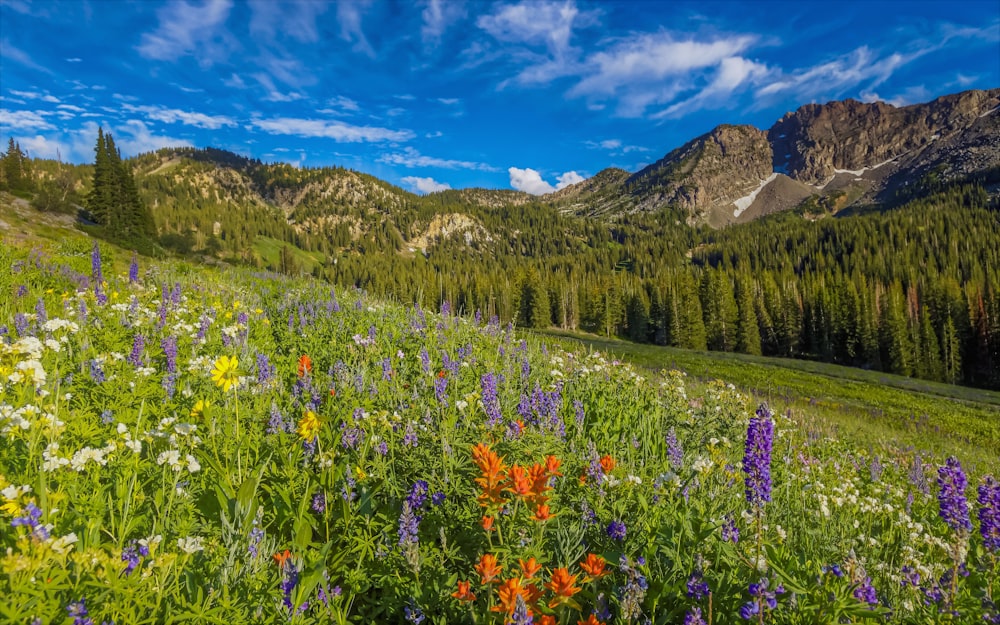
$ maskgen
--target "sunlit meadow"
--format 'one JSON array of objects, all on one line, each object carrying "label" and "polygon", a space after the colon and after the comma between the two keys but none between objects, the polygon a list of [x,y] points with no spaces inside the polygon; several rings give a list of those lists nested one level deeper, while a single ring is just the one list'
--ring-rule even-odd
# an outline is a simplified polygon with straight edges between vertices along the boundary
[{"label": "sunlit meadow", "polygon": [[0,620],[15,623],[586,623],[999,623],[1000,487],[986,469],[908,449],[864,448],[828,438],[719,382],[695,392],[681,373],[650,374],[592,353],[570,353],[537,343],[490,319],[381,303],[313,281],[234,270],[209,270],[121,257],[121,252],[69,243],[50,253],[0,248],[0,567]]}]

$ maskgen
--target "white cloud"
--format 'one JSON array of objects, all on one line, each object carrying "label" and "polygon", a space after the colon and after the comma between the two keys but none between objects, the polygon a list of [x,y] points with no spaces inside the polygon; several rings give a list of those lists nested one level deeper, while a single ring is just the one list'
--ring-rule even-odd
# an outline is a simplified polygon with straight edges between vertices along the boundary
[{"label": "white cloud", "polygon": [[439,42],[442,36],[449,26],[466,16],[466,10],[463,3],[458,0],[426,0],[421,16],[422,20],[421,35],[423,42],[427,44]]},{"label": "white cloud", "polygon": [[143,34],[137,50],[143,57],[156,60],[173,61],[188,55],[194,56],[203,67],[207,67],[228,57],[230,51],[238,47],[238,42],[225,30],[224,26],[232,7],[232,0],[206,0],[200,4],[190,4],[185,0],[180,0],[164,6],[157,12],[159,23],[155,32]]},{"label": "white cloud", "polygon": [[463,169],[485,171],[498,171],[497,169],[485,163],[438,158],[422,155],[415,149],[411,147],[406,147],[403,152],[386,154],[379,157],[379,162],[412,168],[419,167],[427,167],[447,169]]},{"label": "white cloud", "polygon": [[553,186],[542,178],[539,172],[530,168],[521,169],[512,166],[508,170],[510,177],[510,184],[514,189],[534,195],[548,194],[586,179],[574,171],[566,172],[557,177],[557,185]]},{"label": "white cloud", "polygon": [[431,193],[451,189],[449,184],[439,182],[429,177],[422,177],[409,176],[401,178],[401,181],[412,189],[422,194]]},{"label": "white cloud", "polygon": [[353,113],[360,112],[360,106],[357,101],[347,97],[338,95],[328,100],[327,105],[335,111],[342,113],[345,111]]},{"label": "white cloud", "polygon": [[280,2],[273,0],[250,0],[249,4],[251,10],[250,31],[252,35],[273,39],[279,32],[295,39],[300,42],[308,43],[318,41],[317,18],[328,9],[328,3],[314,0],[284,0]]},{"label": "white cloud", "polygon": [[60,99],[47,93],[43,93],[32,91],[24,91],[9,89],[9,93],[27,99],[37,99],[49,103],[59,104],[61,101]]},{"label": "white cloud", "polygon": [[[34,70],[48,74],[52,74],[53,72],[34,61],[31,55],[10,44],[6,38],[0,41],[0,56],[5,60],[9,60],[14,61]],[[9,6],[5,2],[5,6]]]},{"label": "white cloud", "polygon": [[236,121],[229,117],[220,115],[213,116],[195,112],[185,111],[158,106],[143,105],[137,106],[129,104],[123,104],[122,109],[128,112],[145,114],[147,118],[164,123],[179,123],[200,128],[215,130],[224,126],[229,127],[236,127]]},{"label": "white cloud", "polygon": [[233,72],[229,79],[223,79],[223,85],[230,88],[245,89],[247,86],[240,76]]},{"label": "white cloud", "polygon": [[[115,142],[125,156],[130,156],[146,152],[150,152],[166,147],[189,147],[193,145],[189,140],[154,134],[150,131],[144,122],[132,119],[125,122],[124,125],[113,128]],[[96,138],[96,129],[93,134]]]},{"label": "white cloud", "polygon": [[341,27],[341,39],[354,44],[353,50],[365,54],[371,58],[375,58],[375,52],[365,35],[362,27],[363,11],[368,8],[373,0],[341,0],[337,6],[337,17]]},{"label": "white cloud", "polygon": [[570,97],[586,97],[590,101],[617,100],[616,114],[625,117],[638,117],[643,115],[649,106],[671,103],[683,93],[695,87],[693,77],[713,68],[720,67],[724,61],[745,50],[754,42],[755,38],[747,35],[721,37],[704,41],[696,40],[689,35],[679,38],[667,32],[641,34],[617,41],[608,48],[590,55],[584,60],[580,81],[568,91]]},{"label": "white cloud", "polygon": [[460,99],[456,98],[437,98],[437,101],[445,105],[450,106],[455,105],[460,103]]},{"label": "white cloud", "polygon": [[314,138],[326,138],[345,143],[398,141],[406,141],[415,137],[414,132],[407,130],[396,130],[378,127],[353,125],[338,121],[319,120],[296,118],[280,117],[278,118],[262,119],[258,118],[251,121],[251,126],[270,134],[287,135]]},{"label": "white cloud", "polygon": [[72,57],[74,58],[65,58],[66,62],[73,63],[77,63],[82,62],[82,59],[77,57]]},{"label": "white cloud", "polygon": [[[503,55],[518,61],[524,67],[514,80],[522,84],[543,84],[560,77],[575,74],[578,70],[579,49],[571,45],[574,29],[598,25],[600,11],[580,11],[573,0],[567,0],[563,2],[526,0],[520,3],[509,5],[498,5],[493,13],[480,16],[475,23],[499,42],[527,47],[504,51]],[[493,56],[487,49],[474,53],[487,59]],[[544,46],[545,52],[540,54],[534,50]]]},{"label": "white cloud", "polygon": [[49,113],[42,111],[27,111],[25,110],[13,111],[6,109],[0,109],[0,128],[8,128],[16,130],[55,130],[54,126],[43,118]]},{"label": "white cloud", "polygon": [[39,135],[32,137],[27,137],[23,138],[18,141],[21,147],[31,156],[35,158],[50,159],[61,159],[69,155],[71,151],[71,147],[65,143]]},{"label": "white cloud", "polygon": [[712,80],[696,94],[687,99],[673,104],[659,113],[652,116],[655,118],[677,118],[694,111],[734,105],[733,95],[747,86],[762,81],[769,73],[767,66],[737,56],[723,59],[720,63]]},{"label": "white cloud", "polygon": [[556,189],[558,190],[583,181],[586,179],[575,171],[569,171],[557,177],[557,182]]},{"label": "white cloud", "polygon": [[846,54],[811,67],[795,70],[788,74],[781,73],[774,76],[769,83],[756,91],[758,99],[771,100],[791,91],[800,101],[820,97],[831,97],[840,95],[849,90],[861,87],[861,91],[870,92],[883,83],[899,68],[931,51],[928,47],[906,54],[897,52],[881,57],[865,45]]},{"label": "white cloud", "polygon": [[67,104],[61,104],[56,107],[60,109],[76,113],[82,113],[86,111],[83,108],[78,106]]}]

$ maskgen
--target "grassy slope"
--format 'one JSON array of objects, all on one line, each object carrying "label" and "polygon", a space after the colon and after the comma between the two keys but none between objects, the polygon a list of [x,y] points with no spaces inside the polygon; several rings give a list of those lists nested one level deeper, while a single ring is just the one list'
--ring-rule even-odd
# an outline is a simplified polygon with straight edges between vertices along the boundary
[{"label": "grassy slope", "polygon": [[641,344],[577,333],[551,331],[541,333],[564,343],[574,343],[611,354],[648,369],[678,369],[702,381],[718,379],[731,383],[784,411],[791,410],[794,417],[806,415],[814,427],[861,444],[890,443],[921,448],[940,453],[955,453],[979,463],[995,467],[1000,461],[1000,393],[931,382],[882,373],[815,362],[712,352],[700,352]]}]

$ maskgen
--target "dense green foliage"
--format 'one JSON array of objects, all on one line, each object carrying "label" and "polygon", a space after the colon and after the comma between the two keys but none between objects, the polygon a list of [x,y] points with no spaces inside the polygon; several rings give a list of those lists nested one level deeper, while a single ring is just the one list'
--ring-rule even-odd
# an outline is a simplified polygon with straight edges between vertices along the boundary
[{"label": "dense green foliage", "polygon": [[26,153],[14,139],[10,138],[7,150],[0,157],[0,189],[16,194],[30,193],[34,188],[34,181],[32,175],[31,161]]},{"label": "dense green foliage", "polygon": [[[722,382],[698,386],[679,372],[653,376],[593,352],[563,351],[499,325],[387,303],[317,281],[237,268],[223,270],[144,260],[125,273],[129,253],[78,238],[65,238],[48,250],[0,246],[0,292],[14,294],[0,302],[0,620],[5,622],[228,623],[472,623],[506,625],[530,608],[538,625],[734,623],[968,623],[998,618],[1000,489],[994,497],[996,457],[973,469],[965,454],[950,459],[893,440],[852,442],[818,429],[808,414],[778,415]],[[948,414],[934,414],[929,423],[950,423]]]},{"label": "dense green foliage", "polygon": [[86,200],[86,209],[91,220],[103,228],[103,233],[112,240],[135,247],[147,248],[149,241],[157,237],[157,229],[150,210],[140,199],[131,164],[123,160],[111,134],[99,129],[95,152],[96,156],[93,171],[93,182]]}]

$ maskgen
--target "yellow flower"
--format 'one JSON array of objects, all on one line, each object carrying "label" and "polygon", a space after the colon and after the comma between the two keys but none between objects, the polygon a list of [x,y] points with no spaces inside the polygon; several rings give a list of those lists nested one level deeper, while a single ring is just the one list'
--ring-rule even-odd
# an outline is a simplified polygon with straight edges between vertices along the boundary
[{"label": "yellow flower", "polygon": [[198,400],[193,407],[190,416],[194,418],[202,418],[207,410],[210,406],[209,402],[205,400]]},{"label": "yellow flower", "polygon": [[316,414],[312,411],[306,411],[303,417],[298,423],[297,434],[306,441],[310,441],[316,438],[321,427],[321,424]]},{"label": "yellow flower", "polygon": [[228,392],[232,386],[236,385],[238,380],[237,369],[238,365],[238,361],[236,357],[230,357],[223,355],[214,363],[214,367],[211,373],[213,380],[217,386],[222,387],[224,392]]}]

